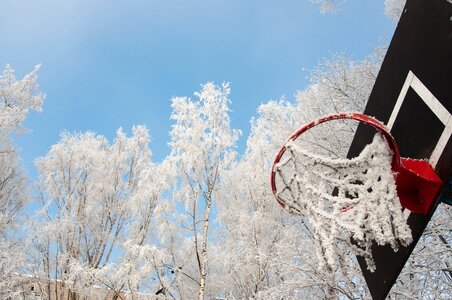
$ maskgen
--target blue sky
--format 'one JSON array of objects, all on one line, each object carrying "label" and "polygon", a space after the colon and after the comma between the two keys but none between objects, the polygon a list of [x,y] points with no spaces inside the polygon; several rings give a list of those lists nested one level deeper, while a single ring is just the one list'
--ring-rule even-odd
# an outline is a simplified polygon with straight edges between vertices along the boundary
[{"label": "blue sky", "polygon": [[339,13],[335,15],[320,15],[318,6],[307,0],[262,1],[230,0],[150,0],[144,1],[126,0],[65,0],[0,0],[0,66],[2,70],[7,62],[15,68],[17,77],[21,77],[31,70],[35,64],[42,63],[39,79],[40,87],[47,95],[42,114],[33,113],[26,119],[26,125],[33,132],[15,139],[27,170],[34,176],[33,159],[46,154],[51,145],[57,142],[61,130],[78,131],[92,130],[112,140],[119,126],[129,133],[133,124],[147,124],[153,138],[151,146],[156,161],[162,160],[169,151],[167,146],[171,121],[170,99],[174,96],[192,96],[202,83],[213,81],[218,84],[224,81],[231,82],[232,118],[233,126],[245,132],[239,143],[239,151],[243,152],[249,129],[249,122],[259,104],[284,96],[293,100],[293,94],[307,85],[305,68],[312,68],[322,59],[343,51],[357,59],[365,57],[382,38],[390,39],[396,25],[384,15],[384,1],[345,0]]}]

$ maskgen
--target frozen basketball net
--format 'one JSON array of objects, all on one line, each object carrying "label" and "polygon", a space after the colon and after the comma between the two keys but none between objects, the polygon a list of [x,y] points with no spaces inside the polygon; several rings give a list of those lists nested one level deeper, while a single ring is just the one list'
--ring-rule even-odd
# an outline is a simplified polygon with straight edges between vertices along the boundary
[{"label": "frozen basketball net", "polygon": [[[401,245],[406,246],[412,242],[411,231],[402,212],[402,206],[418,213],[427,213],[433,200],[441,186],[441,182],[427,162],[423,161],[400,158],[399,152],[396,142],[383,124],[372,118],[358,113],[343,113],[323,117],[304,126],[294,133],[280,150],[274,161],[271,174],[271,188],[280,205],[291,213],[306,218],[311,227],[321,269],[334,270],[342,267],[347,253],[350,249],[364,258],[370,272],[375,270],[371,249],[372,242],[382,245],[389,244],[395,252]],[[297,138],[308,130],[322,123],[338,119],[352,119],[369,124],[378,130],[372,143],[367,146],[358,157],[350,159],[335,159],[323,156],[307,151],[294,142]]]}]

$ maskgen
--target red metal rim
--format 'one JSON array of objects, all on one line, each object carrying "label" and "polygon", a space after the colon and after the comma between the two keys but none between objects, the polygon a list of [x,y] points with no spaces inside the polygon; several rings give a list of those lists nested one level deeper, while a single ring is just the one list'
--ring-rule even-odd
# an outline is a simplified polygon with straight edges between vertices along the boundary
[{"label": "red metal rim", "polygon": [[383,134],[389,146],[393,153],[393,169],[401,167],[400,157],[400,153],[397,145],[394,139],[384,124],[372,117],[368,116],[358,113],[339,113],[325,116],[311,122],[303,126],[293,133],[286,142],[280,149],[274,160],[271,171],[271,186],[272,192],[280,205],[284,208],[286,203],[276,195],[276,178],[275,165],[279,162],[286,150],[286,144],[297,139],[303,133],[319,124],[330,121],[340,119],[350,119],[359,121],[369,125],[375,128]]}]

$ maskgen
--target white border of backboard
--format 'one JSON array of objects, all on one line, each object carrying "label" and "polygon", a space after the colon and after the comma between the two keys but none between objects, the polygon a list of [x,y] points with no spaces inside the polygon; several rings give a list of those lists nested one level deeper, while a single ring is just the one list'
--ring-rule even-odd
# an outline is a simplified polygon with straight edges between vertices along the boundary
[{"label": "white border of backboard", "polygon": [[389,131],[392,128],[405,98],[410,86],[415,91],[436,116],[444,125],[445,127],[429,159],[429,163],[435,168],[438,161],[445,148],[452,133],[452,115],[438,100],[428,89],[415,75],[410,69],[407,76],[391,115],[387,124]]}]

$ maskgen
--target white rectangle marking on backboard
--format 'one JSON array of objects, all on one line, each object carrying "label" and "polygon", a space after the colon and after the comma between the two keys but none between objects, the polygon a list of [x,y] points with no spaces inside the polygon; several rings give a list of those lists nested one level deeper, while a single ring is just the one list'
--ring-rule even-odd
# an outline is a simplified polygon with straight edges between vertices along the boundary
[{"label": "white rectangle marking on backboard", "polygon": [[413,76],[411,86],[422,99],[443,124],[447,125],[446,124],[451,115],[448,111],[427,88],[412,72]]},{"label": "white rectangle marking on backboard", "polygon": [[452,115],[416,76],[411,70],[408,73],[402,88],[392,112],[387,125],[388,129],[391,130],[394,124],[407,93],[410,86],[414,90],[435,115],[444,125],[445,127],[429,159],[429,163],[435,168],[449,140],[452,133]]}]

